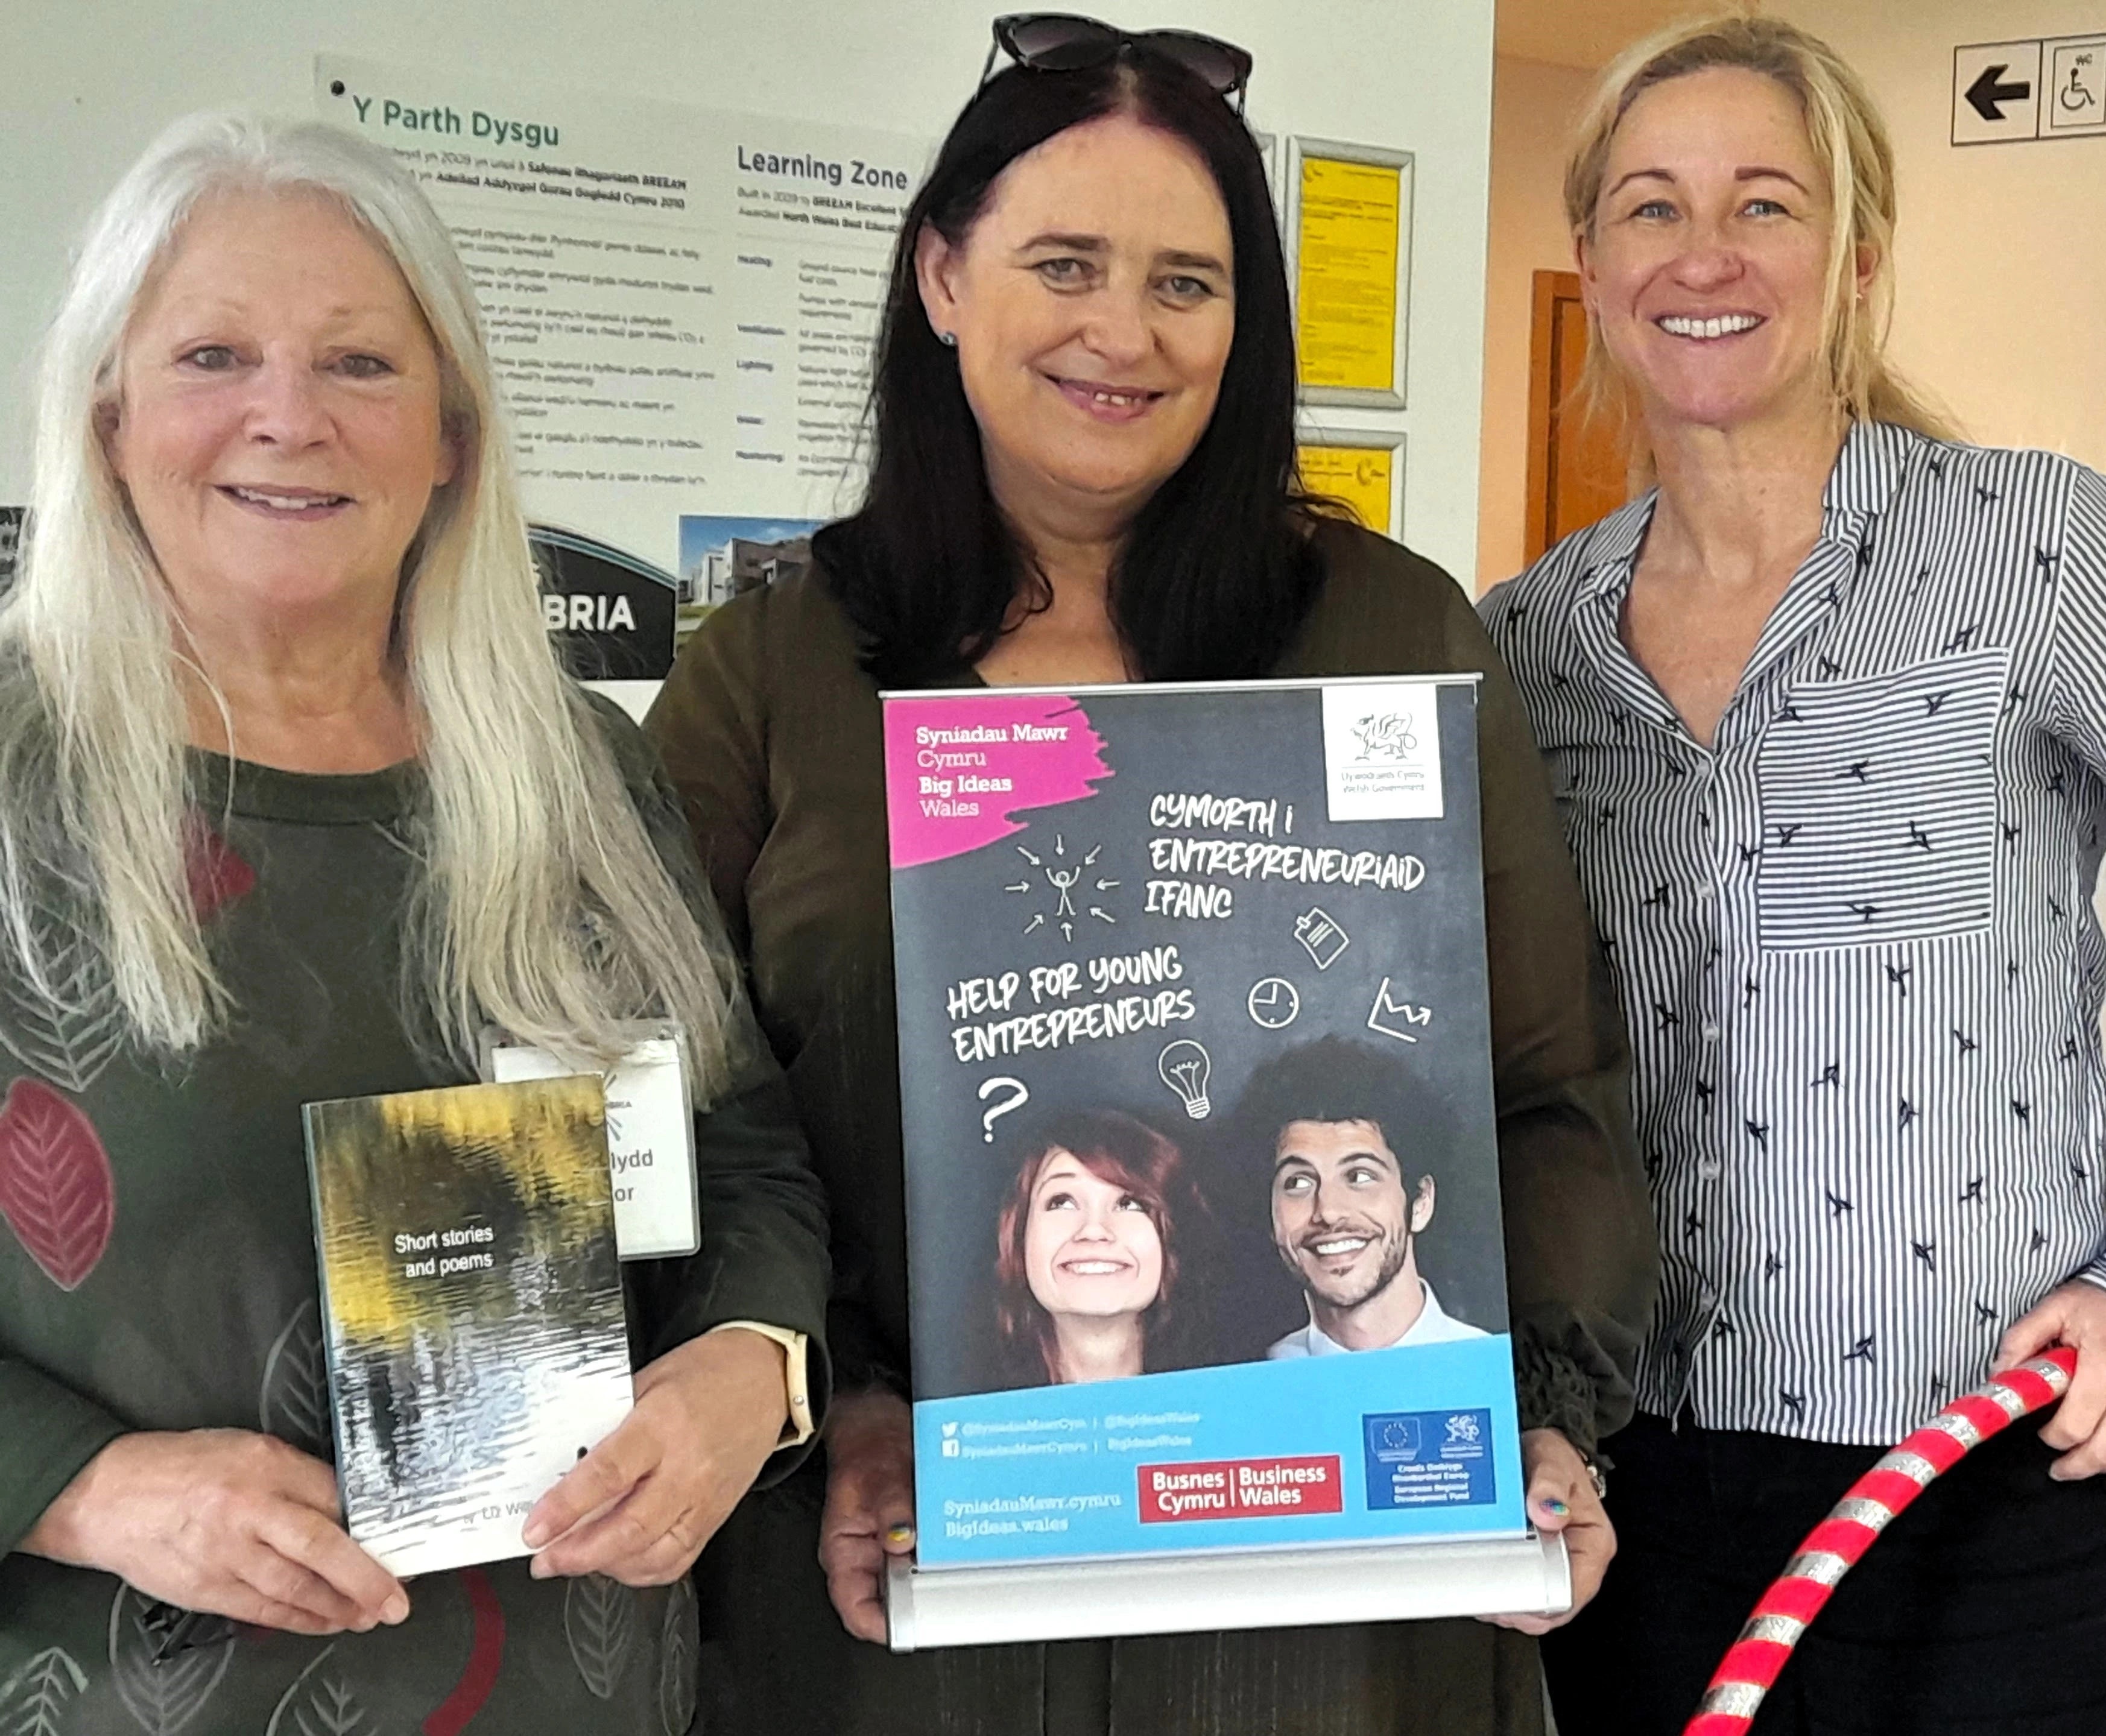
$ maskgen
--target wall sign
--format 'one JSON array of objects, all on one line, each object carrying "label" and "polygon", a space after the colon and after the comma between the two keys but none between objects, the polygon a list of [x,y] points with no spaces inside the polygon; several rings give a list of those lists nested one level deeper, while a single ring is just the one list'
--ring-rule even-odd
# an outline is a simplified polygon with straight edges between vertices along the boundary
[{"label": "wall sign", "polygon": [[2106,34],[1960,46],[1954,50],[1951,141],[1954,146],[2106,135]]},{"label": "wall sign", "polygon": [[1303,485],[1311,491],[1350,507],[1360,523],[1383,535],[1401,539],[1405,436],[1400,432],[1358,428],[1303,428],[1297,446],[1297,460]]},{"label": "wall sign", "polygon": [[597,539],[541,524],[530,526],[530,542],[540,573],[544,626],[558,645],[567,670],[580,679],[602,682],[661,682],[670,669],[674,647],[678,582],[673,575]]},{"label": "wall sign", "polygon": [[1286,230],[1292,247],[1297,346],[1302,402],[1379,409],[1405,408],[1413,176],[1411,154],[1379,147],[1290,138],[1284,177],[1288,203]]}]

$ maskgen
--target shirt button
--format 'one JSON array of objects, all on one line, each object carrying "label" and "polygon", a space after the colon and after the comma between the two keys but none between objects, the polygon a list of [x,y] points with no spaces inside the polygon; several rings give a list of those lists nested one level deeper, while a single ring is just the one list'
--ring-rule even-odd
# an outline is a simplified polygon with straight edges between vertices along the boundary
[{"label": "shirt button", "polygon": [[1718,1157],[1708,1156],[1700,1159],[1696,1166],[1696,1171],[1700,1178],[1705,1180],[1716,1180],[1722,1173],[1723,1166]]},{"label": "shirt button", "polygon": [[1701,1036],[1705,1042],[1717,1042],[1720,1036],[1720,1028],[1716,1022],[1707,1022],[1701,1027]]}]

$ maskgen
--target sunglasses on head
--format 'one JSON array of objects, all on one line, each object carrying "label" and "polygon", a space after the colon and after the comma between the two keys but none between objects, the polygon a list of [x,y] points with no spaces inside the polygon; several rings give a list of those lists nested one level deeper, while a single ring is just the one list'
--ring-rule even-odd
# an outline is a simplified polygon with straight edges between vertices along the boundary
[{"label": "sunglasses on head", "polygon": [[1213,37],[1180,29],[1155,29],[1131,34],[1093,18],[1058,13],[1004,15],[993,21],[993,40],[980,79],[985,84],[999,51],[1025,69],[1052,72],[1073,71],[1098,66],[1136,49],[1171,61],[1195,75],[1221,96],[1235,98],[1239,115],[1254,62],[1248,51]]}]

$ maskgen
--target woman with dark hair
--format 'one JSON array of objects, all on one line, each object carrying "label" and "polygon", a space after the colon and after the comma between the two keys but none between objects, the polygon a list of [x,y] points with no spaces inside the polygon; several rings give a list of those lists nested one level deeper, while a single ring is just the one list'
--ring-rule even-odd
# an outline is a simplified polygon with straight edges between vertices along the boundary
[{"label": "woman with dark hair", "polygon": [[1095,1112],[1065,1117],[1033,1141],[1003,1206],[997,1227],[997,1331],[1001,1348],[1019,1384],[1064,1384],[1135,1376],[1165,1367],[1161,1344],[1179,1282],[1178,1231],[1181,1221],[1195,1228],[1206,1212],[1176,1144],[1143,1122],[1118,1112]]},{"label": "woman with dark hair", "polygon": [[688,644],[648,722],[684,800],[719,900],[749,961],[758,1013],[788,1072],[834,1210],[838,1286],[829,1328],[839,1380],[824,1470],[742,1507],[704,1559],[706,1705],[718,1736],[889,1731],[1074,1732],[1535,1732],[1542,1717],[1533,1648],[1518,1635],[1465,1622],[1028,1644],[894,1657],[842,1635],[882,1640],[884,1562],[913,1542],[906,1257],[879,688],[1481,669],[1481,819],[1508,1260],[1531,1517],[1571,1540],[1581,1597],[1597,1582],[1610,1547],[1584,1454],[1629,1411],[1629,1367],[1651,1295],[1656,1254],[1627,1122],[1625,1049],[1532,741],[1512,690],[1459,588],[1428,562],[1315,508],[1295,477],[1293,350],[1284,267],[1259,150],[1234,104],[1250,58],[1212,39],[1044,16],[997,21],[997,43],[1015,63],[984,83],[948,135],[901,233],[878,351],[873,472],[863,510],[818,535],[812,572],[719,609]]}]

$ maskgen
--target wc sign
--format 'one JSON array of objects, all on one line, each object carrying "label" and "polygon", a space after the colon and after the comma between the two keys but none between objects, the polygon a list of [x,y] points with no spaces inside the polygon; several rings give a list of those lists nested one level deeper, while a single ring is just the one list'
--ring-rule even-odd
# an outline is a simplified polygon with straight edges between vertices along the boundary
[{"label": "wc sign", "polygon": [[1951,142],[1956,145],[2106,136],[2106,33],[1967,45],[1955,49]]},{"label": "wc sign", "polygon": [[530,542],[539,571],[544,624],[571,674],[583,680],[660,681],[669,673],[674,652],[678,589],[674,576],[605,542],[557,528],[536,524],[530,527]]}]

